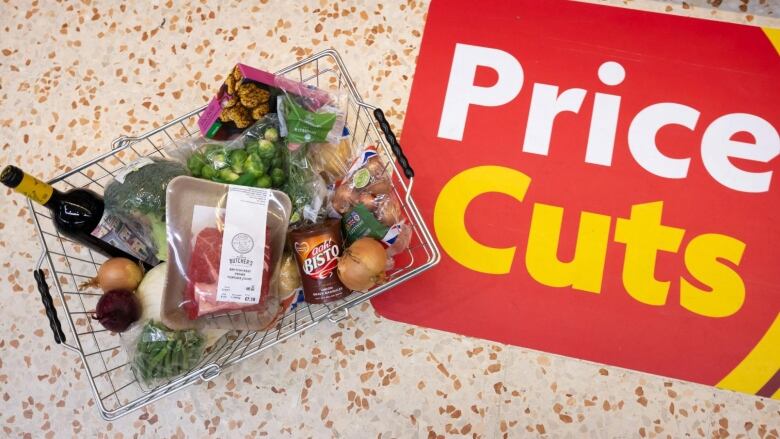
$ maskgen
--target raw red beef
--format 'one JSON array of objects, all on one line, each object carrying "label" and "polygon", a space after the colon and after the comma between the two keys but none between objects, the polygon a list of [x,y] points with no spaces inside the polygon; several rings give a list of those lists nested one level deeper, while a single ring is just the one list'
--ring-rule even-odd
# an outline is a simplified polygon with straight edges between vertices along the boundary
[{"label": "raw red beef", "polygon": [[266,310],[270,278],[271,249],[267,238],[264,253],[264,265],[262,277],[262,284],[259,304],[247,304],[217,301],[217,287],[222,247],[222,233],[216,228],[204,228],[196,237],[187,272],[187,284],[184,294],[184,301],[183,306],[189,319],[194,319],[207,314],[237,310],[262,312]]}]

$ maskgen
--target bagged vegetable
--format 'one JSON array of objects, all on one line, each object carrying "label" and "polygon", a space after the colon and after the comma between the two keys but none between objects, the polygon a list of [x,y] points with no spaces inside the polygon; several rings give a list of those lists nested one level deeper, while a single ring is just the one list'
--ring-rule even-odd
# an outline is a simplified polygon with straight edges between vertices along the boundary
[{"label": "bagged vegetable", "polygon": [[295,226],[314,223],[324,219],[327,213],[326,204],[328,193],[327,187],[322,177],[314,171],[308,159],[308,151],[309,145],[304,145],[294,151],[290,151],[288,180],[282,189],[289,197],[292,203],[292,213],[290,219],[290,223]]},{"label": "bagged vegetable", "polygon": [[345,136],[344,128],[346,120],[345,113],[347,94],[342,92],[329,93],[327,100],[324,104],[320,101],[313,101],[305,95],[285,92],[277,96],[277,111],[280,116],[281,134],[286,138],[292,151],[304,143],[320,143],[324,142],[337,143]]},{"label": "bagged vegetable", "polygon": [[143,157],[130,163],[116,174],[114,178],[105,189],[104,194],[105,208],[107,213],[120,219],[144,244],[157,259],[153,261],[147,261],[154,265],[160,260],[167,260],[166,219],[166,188],[173,178],[188,174],[187,169],[177,161],[154,157]]},{"label": "bagged vegetable", "polygon": [[411,239],[411,228],[406,223],[401,204],[393,190],[392,183],[392,170],[389,163],[384,163],[374,146],[368,146],[362,150],[361,154],[356,158],[343,179],[337,183],[330,206],[342,217],[342,224],[347,245],[363,237],[370,237],[382,242],[387,249],[390,256],[400,253],[407,248]]},{"label": "bagged vegetable", "polygon": [[332,100],[330,94],[317,88],[239,63],[230,72],[214,97],[200,116],[198,123],[201,134],[205,137],[216,139],[227,139],[239,133],[267,114],[276,112],[276,97],[286,91],[298,96],[308,109],[315,109]]},{"label": "bagged vegetable", "polygon": [[355,155],[350,141],[346,138],[336,143],[330,143],[310,144],[307,157],[313,170],[323,178],[326,184],[330,185],[335,183],[346,175]]},{"label": "bagged vegetable", "polygon": [[169,155],[185,163],[192,176],[221,183],[264,188],[280,188],[287,182],[287,148],[279,133],[279,122],[276,114],[269,114],[257,121],[239,137],[229,142],[220,142],[198,137],[193,137],[177,142],[177,147],[169,151]]},{"label": "bagged vegetable", "polygon": [[290,200],[284,193],[274,190],[227,185],[181,176],[170,183],[167,194],[168,210],[168,235],[171,258],[168,266],[167,281],[162,303],[161,317],[164,323],[174,329],[186,329],[199,327],[264,330],[275,322],[280,305],[277,278],[289,220]]},{"label": "bagged vegetable", "polygon": [[[152,320],[161,321],[161,309],[167,274],[167,263],[163,262],[146,273],[136,291],[135,294],[141,305],[142,313],[140,321]],[[206,328],[200,331],[205,338],[205,348],[207,349],[220,340],[228,331],[223,329]]]},{"label": "bagged vegetable", "polygon": [[176,331],[169,328],[157,320],[146,320],[143,324],[134,326],[123,340],[129,340],[126,349],[130,355],[133,370],[138,380],[146,386],[153,387],[168,381],[195,368],[202,358],[205,347],[206,339],[202,333],[195,329]]}]

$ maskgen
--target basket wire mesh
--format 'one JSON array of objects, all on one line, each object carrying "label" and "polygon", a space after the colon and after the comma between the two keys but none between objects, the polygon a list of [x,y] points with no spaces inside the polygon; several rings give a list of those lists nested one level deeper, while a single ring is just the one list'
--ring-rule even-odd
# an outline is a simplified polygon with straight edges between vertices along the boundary
[{"label": "basket wire mesh", "polygon": [[[266,331],[230,331],[209,348],[199,363],[185,374],[153,388],[145,387],[134,375],[129,358],[116,334],[111,333],[89,318],[100,296],[95,291],[79,291],[78,285],[96,274],[105,257],[58,233],[47,209],[29,202],[29,206],[43,249],[37,268],[46,267],[57,293],[55,302],[65,310],[65,322],[72,335],[62,344],[81,355],[100,415],[107,420],[116,419],[194,383],[215,378],[224,368],[244,360],[327,319],[336,322],[349,316],[350,308],[386,291],[434,266],[440,259],[439,251],[411,196],[414,177],[405,180],[389,144],[395,142],[392,133],[385,132],[386,142],[372,114],[377,108],[363,102],[338,53],[331,49],[319,53],[281,70],[277,74],[325,89],[346,91],[349,95],[346,118],[354,148],[369,144],[377,145],[381,158],[391,164],[393,189],[400,200],[407,220],[412,229],[412,240],[408,249],[396,258],[396,267],[388,273],[388,282],[365,293],[354,293],[339,301],[318,305],[302,303],[284,315],[274,328]],[[53,186],[61,190],[84,187],[101,194],[116,172],[133,160],[142,156],[167,156],[163,147],[197,132],[197,119],[204,107],[190,112],[138,137],[121,137],[113,142],[112,150],[50,181]]]}]

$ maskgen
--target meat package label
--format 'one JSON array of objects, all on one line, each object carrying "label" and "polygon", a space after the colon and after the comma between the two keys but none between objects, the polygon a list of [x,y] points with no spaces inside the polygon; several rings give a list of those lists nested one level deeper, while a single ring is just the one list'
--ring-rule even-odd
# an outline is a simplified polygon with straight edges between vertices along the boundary
[{"label": "meat package label", "polygon": [[255,304],[259,302],[262,284],[268,203],[271,190],[230,185],[228,191],[225,212],[224,230],[217,293],[217,300],[240,303]]},{"label": "meat package label", "polygon": [[372,302],[381,315],[406,322],[769,397],[780,398],[780,90],[780,31],[571,1],[479,1],[479,19],[475,19],[473,1],[431,1],[400,141],[416,173],[412,195],[443,253],[440,265]]}]

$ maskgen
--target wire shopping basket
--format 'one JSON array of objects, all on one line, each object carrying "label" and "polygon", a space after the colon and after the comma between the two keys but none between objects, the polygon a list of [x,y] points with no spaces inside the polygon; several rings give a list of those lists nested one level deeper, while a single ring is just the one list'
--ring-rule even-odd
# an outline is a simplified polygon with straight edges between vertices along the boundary
[{"label": "wire shopping basket", "polygon": [[[56,341],[77,353],[82,359],[101,416],[107,420],[116,419],[194,383],[214,379],[225,368],[248,358],[325,320],[336,322],[349,316],[349,309],[410,279],[437,264],[440,258],[440,253],[411,196],[414,174],[381,110],[366,103],[362,100],[338,53],[332,49],[321,52],[281,70],[276,74],[327,89],[347,90],[349,97],[346,119],[354,145],[375,144],[383,160],[392,164],[393,190],[400,199],[408,222],[413,231],[410,247],[396,258],[396,267],[388,273],[388,282],[364,293],[356,292],[344,299],[326,304],[301,303],[286,314],[272,329],[265,331],[231,331],[216,342],[204,355],[200,362],[185,374],[151,389],[141,384],[132,371],[130,359],[120,343],[120,338],[89,319],[101,294],[77,289],[80,283],[94,276],[105,257],[59,234],[47,210],[30,202],[29,206],[43,249],[35,274],[36,282]],[[166,156],[162,146],[197,132],[197,119],[203,107],[190,112],[138,137],[121,137],[113,142],[111,151],[53,179],[49,183],[62,190],[85,187],[101,194],[115,173],[131,161],[142,156]],[[64,310],[64,322],[72,335],[67,338],[58,317],[57,306]],[[55,305],[46,280],[46,271],[51,279],[59,301]]]}]

